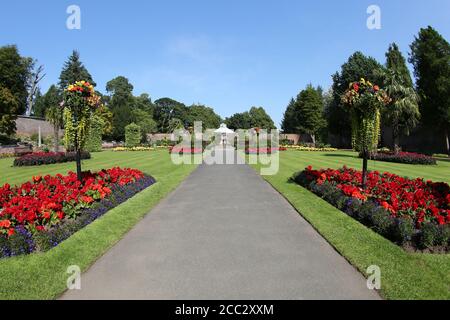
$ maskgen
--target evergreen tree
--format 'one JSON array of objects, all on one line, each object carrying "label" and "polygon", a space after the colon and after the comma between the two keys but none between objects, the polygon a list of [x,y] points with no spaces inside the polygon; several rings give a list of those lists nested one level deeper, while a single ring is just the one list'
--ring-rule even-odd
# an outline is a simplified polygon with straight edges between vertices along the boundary
[{"label": "evergreen tree", "polygon": [[292,133],[296,132],[296,116],[295,101],[292,97],[283,116],[281,127],[284,133]]},{"label": "evergreen tree", "polygon": [[446,152],[450,155],[450,144],[449,140],[450,124],[450,44],[435,30],[430,26],[425,29],[421,29],[411,46],[411,55],[409,61],[413,64],[417,90],[421,100],[420,106],[420,110],[424,123],[431,128],[435,128],[441,132],[445,140]]},{"label": "evergreen tree", "polygon": [[65,63],[61,72],[59,79],[59,86],[62,91],[69,85],[74,83],[78,81],[84,80],[89,82],[96,87],[96,84],[94,83],[91,75],[83,64],[80,60],[80,56],[78,52],[74,50],[71,55]]},{"label": "evergreen tree", "polygon": [[406,87],[413,87],[413,83],[410,72],[406,64],[406,60],[399,49],[398,45],[396,43],[392,43],[389,48],[386,54],[386,68],[391,71],[395,72],[399,76],[400,84]]},{"label": "evergreen tree", "polygon": [[305,133],[310,135],[312,139],[314,144],[316,143],[316,135],[326,126],[326,122],[324,118],[323,109],[324,111],[323,99],[321,95],[319,90],[315,89],[312,85],[308,85],[306,89],[300,92],[298,96],[295,104],[296,126],[297,131],[301,133]]}]

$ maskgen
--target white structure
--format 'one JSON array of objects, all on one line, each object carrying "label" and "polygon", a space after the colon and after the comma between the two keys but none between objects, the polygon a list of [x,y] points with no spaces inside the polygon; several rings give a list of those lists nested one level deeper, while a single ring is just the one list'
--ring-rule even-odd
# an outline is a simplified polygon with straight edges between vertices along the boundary
[{"label": "white structure", "polygon": [[233,143],[230,143],[230,139],[232,142],[234,138],[234,131],[228,128],[226,124],[221,124],[220,128],[215,131],[216,134],[220,134],[221,140],[220,145],[224,147],[231,146],[233,146]]}]

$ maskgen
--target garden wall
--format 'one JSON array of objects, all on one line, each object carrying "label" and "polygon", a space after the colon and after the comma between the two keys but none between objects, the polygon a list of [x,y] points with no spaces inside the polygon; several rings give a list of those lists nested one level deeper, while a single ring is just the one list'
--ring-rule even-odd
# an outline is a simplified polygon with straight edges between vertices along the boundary
[{"label": "garden wall", "polygon": [[[16,133],[19,135],[31,136],[31,135],[39,133],[39,127],[41,130],[41,134],[42,138],[49,136],[53,136],[54,132],[53,125],[44,119],[40,118],[34,117],[19,116],[16,121],[16,125],[17,129]],[[63,130],[60,130],[60,134],[63,135]]]}]

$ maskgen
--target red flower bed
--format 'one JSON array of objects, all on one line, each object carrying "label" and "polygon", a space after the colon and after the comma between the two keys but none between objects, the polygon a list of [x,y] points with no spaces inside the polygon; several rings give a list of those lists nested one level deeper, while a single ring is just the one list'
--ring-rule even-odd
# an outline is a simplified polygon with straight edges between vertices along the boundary
[{"label": "red flower bed", "polygon": [[423,154],[407,152],[401,152],[397,153],[391,152],[380,152],[375,154],[371,155],[372,160],[389,162],[402,163],[410,164],[431,165],[436,165],[436,160],[429,156]]},{"label": "red flower bed", "polygon": [[362,172],[347,168],[336,170],[330,169],[314,170],[309,166],[304,172],[305,177],[311,182],[316,182],[319,186],[325,182],[331,183],[341,190],[347,196],[364,201],[369,200],[373,200],[388,211],[394,217],[401,217],[413,220],[419,230],[423,222],[435,222],[440,225],[450,224],[450,188],[448,184],[444,183],[435,183],[431,181],[425,181],[422,179],[407,179],[394,174],[374,172],[368,173],[367,190],[361,190],[360,185]]},{"label": "red flower bed", "polygon": [[287,151],[287,148],[285,147],[279,147],[275,148],[247,148],[245,151],[246,154],[271,154],[276,153],[280,151]]},{"label": "red flower bed", "polygon": [[[69,162],[76,161],[76,152],[71,152],[67,153],[61,152],[57,153],[53,152],[35,152],[16,158],[14,162],[14,166],[33,166],[51,164]],[[81,152],[81,159],[90,159],[91,157],[89,152]]]},{"label": "red flower bed", "polygon": [[203,153],[203,149],[202,148],[198,148],[180,147],[170,147],[169,149],[169,153],[180,154],[201,154]]},{"label": "red flower bed", "polygon": [[94,173],[84,173],[82,185],[77,179],[77,175],[72,172],[65,176],[58,174],[56,176],[34,177],[32,181],[13,187],[7,184],[0,187],[0,234],[14,235],[15,227],[22,226],[31,231],[41,231],[57,224],[64,219],[75,219],[82,209],[89,208],[96,202],[103,199],[111,194],[111,188],[116,185],[123,186],[133,183],[145,177],[141,171],[133,169],[122,169],[118,167]]}]

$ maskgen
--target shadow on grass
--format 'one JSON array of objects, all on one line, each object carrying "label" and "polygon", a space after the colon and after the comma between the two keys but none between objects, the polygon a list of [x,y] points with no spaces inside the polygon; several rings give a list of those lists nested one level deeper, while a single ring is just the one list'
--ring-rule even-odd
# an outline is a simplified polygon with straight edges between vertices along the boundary
[{"label": "shadow on grass", "polygon": [[334,153],[326,153],[328,154],[324,154],[324,156],[329,157],[344,157],[358,159],[358,157],[353,155],[346,154]]}]

